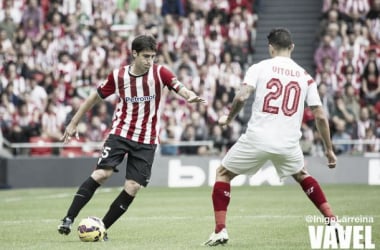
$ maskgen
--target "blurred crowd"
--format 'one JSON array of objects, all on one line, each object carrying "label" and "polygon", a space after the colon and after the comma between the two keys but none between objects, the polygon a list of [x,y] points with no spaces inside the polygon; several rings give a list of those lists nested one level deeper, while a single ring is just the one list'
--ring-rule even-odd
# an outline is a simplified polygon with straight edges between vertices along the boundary
[{"label": "blurred crowd", "polygon": [[[184,84],[208,100],[209,106],[198,105],[185,108],[186,102],[172,94],[166,94],[166,102],[162,110],[161,153],[167,155],[190,154],[219,154],[225,152],[231,144],[235,142],[242,130],[245,121],[243,116],[224,128],[216,125],[217,118],[227,109],[241,81],[245,70],[251,62],[255,44],[258,0],[39,0],[0,0],[0,121],[2,137],[12,143],[23,143],[58,142],[67,124],[85,99],[106,77],[112,70],[131,62],[130,43],[137,34],[151,34],[157,38],[159,45],[156,61],[170,68]],[[111,123],[113,107],[116,100],[111,98],[95,107],[78,125],[79,142],[103,142]],[[12,154],[84,156],[98,153],[92,148],[82,148],[74,142],[63,148],[12,148]],[[172,145],[181,142],[206,140],[213,141],[213,147],[201,146],[186,146]]]},{"label": "blurred crowd", "polygon": [[[256,27],[259,16],[259,0],[45,0],[0,0],[0,121],[2,137],[12,143],[23,143],[58,142],[67,124],[85,99],[106,77],[114,69],[131,62],[130,42],[139,34],[151,34],[157,38],[158,44],[157,63],[165,65],[174,72],[185,85],[207,99],[209,105],[191,105],[172,94],[165,94],[166,102],[163,106],[161,121],[162,125],[160,152],[165,155],[191,154],[208,155],[218,155],[223,153],[233,144],[244,129],[247,118],[244,112],[226,128],[217,125],[217,118],[227,110],[247,68],[253,60],[256,37]],[[338,154],[373,152],[380,152],[380,0],[324,0],[314,57],[316,79],[325,110],[330,120],[335,149]],[[80,142],[100,142],[104,140],[112,121],[113,106],[116,100],[111,98],[98,105],[82,119],[78,127]],[[12,148],[12,154],[80,156],[97,154],[99,149],[78,147],[75,140],[64,148]],[[323,155],[323,148],[310,111],[306,108],[302,125],[302,147],[305,154],[314,155]],[[212,141],[213,147],[202,145],[183,145],[195,141]]]},{"label": "blurred crowd", "polygon": [[[329,117],[335,149],[338,154],[361,154],[365,152],[380,152],[380,26],[380,0],[324,0],[320,25],[318,32],[318,45],[315,51],[314,58],[316,73],[315,77],[324,108]],[[302,127],[303,131],[302,145],[305,154],[323,154],[320,137],[314,128],[313,119],[310,110],[306,110]],[[349,143],[352,139],[356,143]]]}]

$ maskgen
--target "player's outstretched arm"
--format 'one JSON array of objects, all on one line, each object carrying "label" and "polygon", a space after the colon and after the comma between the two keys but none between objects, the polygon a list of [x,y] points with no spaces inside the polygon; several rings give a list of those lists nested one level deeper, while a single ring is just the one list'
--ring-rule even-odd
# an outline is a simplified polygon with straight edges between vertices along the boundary
[{"label": "player's outstretched arm", "polygon": [[206,100],[201,97],[197,95],[192,91],[188,89],[184,86],[182,86],[180,90],[177,93],[185,99],[190,103],[202,103],[206,104],[207,103]]},{"label": "player's outstretched arm", "polygon": [[80,120],[84,114],[88,111],[97,103],[101,100],[102,100],[100,96],[99,96],[97,92],[93,92],[85,101],[80,107],[73,117],[69,124],[67,126],[61,139],[65,143],[69,142],[71,138],[74,134],[78,137],[77,128],[77,126]]},{"label": "player's outstretched arm", "polygon": [[219,125],[226,125],[230,123],[236,116],[241,110],[244,106],[247,100],[252,93],[253,93],[254,89],[253,87],[245,84],[243,84],[240,89],[238,93],[234,97],[230,111],[228,115],[224,115],[220,117],[218,121]]},{"label": "player's outstretched arm", "polygon": [[328,120],[322,108],[322,106],[312,106],[311,109],[315,118],[316,126],[322,138],[323,143],[324,143],[325,150],[325,154],[327,158],[328,162],[328,167],[331,168],[335,168],[337,159],[335,154],[333,150],[333,147],[332,142],[330,136],[330,130]]}]

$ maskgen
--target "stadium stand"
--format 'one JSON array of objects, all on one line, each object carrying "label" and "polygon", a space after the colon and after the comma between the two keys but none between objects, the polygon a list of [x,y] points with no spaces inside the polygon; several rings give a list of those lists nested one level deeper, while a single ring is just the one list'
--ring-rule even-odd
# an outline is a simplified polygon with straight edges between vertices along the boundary
[{"label": "stadium stand", "polygon": [[[248,66],[255,61],[257,36],[260,29],[260,10],[263,5],[259,0],[163,0],[159,1],[115,0],[72,1],[68,0],[0,0],[0,123],[5,146],[9,146],[14,155],[27,154],[31,155],[50,154],[65,156],[96,155],[97,151],[94,147],[82,148],[78,145],[98,143],[103,140],[112,119],[110,111],[115,100],[111,98],[95,108],[80,123],[80,142],[74,142],[73,146],[62,147],[59,138],[65,126],[77,107],[113,68],[122,66],[132,61],[129,46],[132,38],[139,34],[148,33],[154,35],[159,43],[157,61],[173,70],[184,84],[209,100],[207,108],[197,105],[186,109],[182,100],[168,95],[162,114],[161,153],[169,155],[188,154],[218,155],[228,150],[244,129],[247,118],[242,114],[230,126],[221,128],[216,125],[217,117],[226,110]],[[338,132],[336,125],[351,111],[354,118],[344,122],[351,149],[346,153],[379,152],[380,122],[379,32],[380,0],[357,0],[343,1],[325,0],[321,10],[320,28],[316,31],[318,42],[322,37],[329,36],[332,44],[337,50],[337,63],[332,67],[333,58],[323,58],[314,64],[311,54],[308,63],[315,66],[315,76],[320,86],[326,86],[325,97],[334,134]],[[306,111],[303,127],[303,142],[305,154],[319,155],[322,151],[312,120]],[[50,141],[54,148],[49,151],[44,148],[28,148],[26,143],[37,139]],[[368,111],[368,120],[362,120],[362,111],[365,107]],[[343,100],[343,108],[335,104],[340,96]],[[360,109],[354,108],[357,101]],[[326,73],[324,69],[335,69]],[[352,84],[354,93],[349,88]]]}]

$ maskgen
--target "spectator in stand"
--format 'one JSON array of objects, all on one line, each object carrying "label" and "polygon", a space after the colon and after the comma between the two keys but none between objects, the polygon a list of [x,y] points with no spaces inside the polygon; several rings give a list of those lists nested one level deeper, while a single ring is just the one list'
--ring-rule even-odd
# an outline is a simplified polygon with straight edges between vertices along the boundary
[{"label": "spectator in stand", "polygon": [[22,18],[21,23],[22,21],[22,27],[27,37],[31,38],[34,42],[40,40],[41,36],[42,36],[44,31],[43,22],[43,15],[41,7],[38,5],[38,1],[36,0],[28,0],[26,8],[23,12]]},{"label": "spectator in stand", "polygon": [[52,16],[52,21],[46,25],[46,30],[48,30],[52,31],[55,38],[62,38],[65,34],[65,27],[62,21],[62,17],[59,12],[55,12]]},{"label": "spectator in stand", "polygon": [[349,133],[346,132],[346,123],[344,120],[340,120],[335,123],[335,131],[332,136],[332,141],[334,145],[334,151],[337,155],[349,153],[351,152],[351,145],[349,141],[352,139]]},{"label": "spectator in stand", "polygon": [[331,45],[338,49],[341,47],[342,43],[343,43],[342,38],[340,34],[340,27],[338,23],[336,22],[331,22],[327,24],[326,34],[327,32],[331,38]]},{"label": "spectator in stand", "polygon": [[109,102],[111,101],[106,101],[95,105],[92,116],[96,116],[99,117],[101,123],[107,125],[105,126],[110,127],[112,123],[112,111],[113,105]]},{"label": "spectator in stand", "polygon": [[190,58],[190,54],[186,51],[182,51],[180,55],[180,58],[174,63],[173,68],[173,69],[176,74],[179,74],[179,70],[184,67],[189,70],[189,73],[191,77],[196,77],[198,74],[197,66],[195,62]]},{"label": "spectator in stand", "polygon": [[208,136],[208,127],[207,129],[205,118],[197,111],[195,111],[191,113],[191,120],[190,124],[194,127],[195,131],[195,140],[200,141],[207,140]]},{"label": "spectator in stand", "polygon": [[80,57],[81,49],[86,46],[85,45],[85,39],[83,35],[75,28],[77,27],[70,26],[65,29],[65,33],[63,37],[60,39],[60,43],[59,45],[60,49],[64,51],[74,58],[78,58]]},{"label": "spectator in stand", "polygon": [[131,10],[129,1],[122,1],[124,2],[122,7],[117,9],[113,17],[113,24],[124,25],[128,26],[128,28],[132,29],[132,27],[136,26],[139,20],[138,21],[138,16],[136,12],[132,10]]},{"label": "spectator in stand", "polygon": [[[66,114],[64,123],[62,124],[66,127],[69,123],[82,104],[82,100],[80,98],[76,97],[75,97],[71,99],[69,103],[71,108],[71,110]],[[88,121],[88,117],[87,116],[83,116],[80,122],[85,123],[89,122]]]},{"label": "spectator in stand", "polygon": [[344,104],[348,110],[351,110],[354,116],[355,121],[356,120],[359,119],[360,105],[360,100],[359,96],[356,92],[354,86],[353,88],[352,84],[347,83],[344,87],[344,91],[342,96]]},{"label": "spectator in stand", "polygon": [[217,79],[212,76],[208,66],[206,65],[201,65],[199,71],[199,75],[193,78],[192,83],[192,88],[195,92],[200,93],[202,89],[202,95],[210,104],[215,97],[216,89],[216,80]]},{"label": "spectator in stand", "polygon": [[[10,140],[13,142],[29,142],[30,137],[40,135],[41,125],[39,120],[40,118],[38,112],[30,112],[27,102],[22,102],[18,107],[13,117],[13,124],[11,130]],[[21,151],[16,154],[22,153]],[[22,151],[24,150],[19,150]]]},{"label": "spectator in stand", "polygon": [[324,34],[320,43],[320,44],[315,52],[314,57],[314,61],[317,67],[317,71],[322,71],[323,69],[323,60],[325,60],[325,58],[329,58],[331,60],[333,69],[335,69],[339,58],[338,52],[337,48],[331,45],[331,37],[328,33]]},{"label": "spectator in stand", "polygon": [[322,106],[327,117],[329,119],[331,118],[332,110],[333,112],[334,103],[333,96],[328,93],[328,88],[326,84],[327,83],[321,82],[318,85],[318,92],[321,99],[322,105]]},{"label": "spectator in stand", "polygon": [[175,52],[174,51],[175,47],[175,43],[177,40],[181,32],[179,27],[175,19],[172,15],[168,14],[169,15],[164,16],[162,27],[163,33],[163,42],[165,42],[167,43],[169,47],[169,51]]},{"label": "spectator in stand", "polygon": [[18,6],[15,2],[14,0],[6,0],[1,2],[3,2],[3,5],[1,9],[0,7],[0,21],[3,21],[9,14],[9,16],[14,24],[19,25],[21,21],[23,13],[22,12],[22,8],[23,10],[24,6]]},{"label": "spectator in stand", "polygon": [[12,114],[16,111],[17,107],[22,103],[22,100],[20,96],[15,94],[13,82],[9,82],[5,88],[3,92],[8,103]]},{"label": "spectator in stand", "polygon": [[217,79],[220,73],[220,63],[218,63],[218,58],[215,57],[214,54],[210,53],[209,52],[206,56],[206,60],[205,65],[207,66],[208,70],[208,74],[215,79]]},{"label": "spectator in stand", "polygon": [[48,96],[46,91],[43,87],[38,84],[37,80],[33,77],[32,77],[29,79],[28,80],[30,92],[30,98],[37,110],[41,113],[45,111],[48,99]]},{"label": "spectator in stand", "polygon": [[368,32],[368,28],[361,22],[355,22],[350,25],[351,26],[352,26],[353,31],[355,34],[356,38],[355,42],[359,45],[361,50],[365,51],[366,48],[370,45]]},{"label": "spectator in stand", "polygon": [[370,42],[379,46],[380,46],[380,0],[373,0],[372,2],[372,6],[366,17],[366,24],[369,30],[368,35],[369,33],[370,38]]},{"label": "spectator in stand", "polygon": [[68,87],[75,87],[77,72],[76,64],[75,63],[70,56],[66,51],[63,51],[59,56],[59,62],[57,66],[57,74],[61,74],[63,76],[65,85]]},{"label": "spectator in stand", "polygon": [[355,119],[354,112],[346,107],[343,99],[341,95],[342,94],[337,94],[334,99],[334,109],[331,115],[331,120],[335,125],[339,123],[340,120],[343,120],[345,123],[345,128],[347,131],[347,133],[352,134],[352,129],[354,122],[355,124]]},{"label": "spectator in stand", "polygon": [[341,1],[342,7],[343,12],[352,20],[354,21],[359,20],[364,20],[365,16],[366,16],[370,9],[369,0],[344,0],[346,1]]},{"label": "spectator in stand", "polygon": [[98,36],[94,35],[95,36],[92,36],[90,44],[86,47],[83,50],[81,54],[81,63],[82,69],[88,67],[92,69],[90,70],[94,73],[100,69],[103,65],[105,61],[106,56],[106,52],[100,45],[100,41]]},{"label": "spectator in stand", "polygon": [[[211,0],[210,8],[207,12],[206,16],[206,20],[208,25],[213,25],[214,23],[214,18],[217,17],[222,28],[224,30],[224,26],[228,23],[229,15],[229,4],[227,0]],[[227,36],[227,34],[222,32],[223,37]]]},{"label": "spectator in stand", "polygon": [[251,13],[253,12],[252,7],[253,9],[253,2],[255,1],[249,0],[228,0],[230,9],[230,15],[232,12],[233,14],[235,10],[239,8],[242,9],[246,9]]},{"label": "spectator in stand", "polygon": [[16,107],[10,102],[8,97],[6,93],[3,91],[0,96],[0,122],[2,131],[5,138],[10,139],[10,133],[13,123],[12,117],[16,110]]},{"label": "spectator in stand", "polygon": [[190,29],[184,29],[182,33],[179,37],[175,45],[175,46],[178,51],[182,51],[187,53],[192,61],[194,61],[197,65],[201,65],[204,63],[205,59],[205,44],[202,35],[197,34],[195,26],[191,24],[189,28]]},{"label": "spectator in stand", "polygon": [[374,132],[374,128],[370,127],[366,129],[366,134],[364,139],[366,142],[367,143],[363,143],[363,152],[380,152],[380,139],[377,137],[376,136]]},{"label": "spectator in stand", "polygon": [[41,134],[42,134],[53,141],[59,141],[63,134],[62,133],[62,125],[60,122],[56,112],[55,111],[55,106],[51,100],[49,100],[46,106],[46,110],[45,111],[42,115],[41,120],[42,129]]},{"label": "spectator in stand", "polygon": [[34,60],[35,70],[39,72],[43,72],[46,74],[53,72],[54,66],[54,59],[50,57],[48,53],[47,52],[49,46],[49,42],[46,38],[42,38],[35,46],[34,55]]},{"label": "spectator in stand", "polygon": [[318,36],[320,37],[327,32],[327,28],[330,23],[335,23],[339,25],[339,27],[341,26],[342,22],[342,16],[339,10],[340,9],[331,8],[327,10],[327,11],[323,13],[322,17],[318,31]]},{"label": "spectator in stand", "polygon": [[[209,36],[206,36],[205,41],[205,45],[207,54],[212,54],[214,58],[215,58],[219,59],[214,63],[218,62],[219,63],[220,62],[220,58],[223,50],[224,40],[222,36],[218,34],[218,32],[214,30],[210,32]],[[206,62],[207,60],[209,58],[206,58]],[[205,56],[208,57],[208,55]]]},{"label": "spectator in stand", "polygon": [[17,64],[14,62],[9,62],[6,66],[5,70],[5,74],[1,75],[0,78],[0,83],[2,83],[2,89],[6,89],[6,86],[11,83],[13,85],[12,88],[14,94],[20,97],[26,92],[27,88],[25,80],[17,71]]},{"label": "spectator in stand", "polygon": [[113,68],[117,68],[121,67],[123,63],[124,63],[123,58],[121,55],[121,51],[115,46],[108,51],[108,54],[106,58],[106,65],[108,69],[109,70]]},{"label": "spectator in stand", "polygon": [[93,116],[90,118],[90,122],[85,134],[86,135],[86,139],[93,142],[99,142],[103,141],[105,135],[107,130],[107,125],[102,122],[99,116]]},{"label": "spectator in stand", "polygon": [[176,18],[185,16],[185,9],[182,1],[180,0],[163,0],[162,2],[161,15],[164,16],[168,15],[168,14],[172,15]]},{"label": "spectator in stand", "polygon": [[[194,126],[191,124],[187,124],[181,136],[180,140],[186,142],[191,142],[196,141],[196,132]],[[181,154],[190,155],[197,155],[199,152],[199,146],[193,146],[195,145],[191,146],[181,146],[180,145],[179,150]]]},{"label": "spectator in stand", "polygon": [[328,95],[333,96],[334,96],[335,93],[340,91],[339,84],[338,86],[338,81],[334,67],[332,64],[332,60],[327,57],[323,59],[322,69],[317,71],[316,73],[315,80],[316,81],[318,85],[322,83],[326,84]]},{"label": "spectator in stand", "polygon": [[339,76],[338,87],[337,91],[341,93],[342,93],[345,85],[348,84],[352,85],[354,88],[356,94],[358,94],[360,90],[361,86],[362,82],[361,84],[360,74],[356,71],[354,66],[351,64],[347,64],[342,67],[341,72]]},{"label": "spectator in stand", "polygon": [[362,95],[364,102],[368,105],[374,105],[378,102],[380,101],[380,76],[379,69],[377,66],[375,61],[368,61],[367,65],[365,66],[364,71],[362,75]]},{"label": "spectator in stand", "polygon": [[[222,61],[220,64],[220,74],[223,74],[223,72],[229,72],[236,76],[236,77],[241,78],[242,76],[242,68],[238,61],[234,60],[234,59],[230,51],[225,51],[222,56]],[[230,82],[225,82],[228,83]]]},{"label": "spectator in stand", "polygon": [[241,8],[237,7],[239,8],[234,9],[228,27],[228,38],[230,42],[228,45],[230,46],[230,50],[233,51],[237,49],[237,48],[241,48],[242,52],[242,55],[240,55],[241,59],[236,61],[239,61],[242,66],[245,64],[245,56],[244,56],[247,52],[249,46],[248,45],[249,32],[247,23],[246,23],[244,19],[243,21]]},{"label": "spectator in stand", "polygon": [[210,37],[211,40],[211,33],[214,32],[216,33],[216,37],[219,39],[220,36],[224,41],[226,39],[228,35],[227,30],[225,26],[222,22],[222,17],[219,15],[215,16],[214,15],[210,23],[207,24],[205,28],[205,33],[206,37]]},{"label": "spectator in stand", "polygon": [[[373,129],[375,125],[373,120],[371,118],[369,109],[366,107],[362,107],[360,111],[360,115],[359,119],[355,122],[353,126],[352,137],[354,139],[359,139],[364,140],[367,136],[367,129]],[[355,147],[356,151],[362,152],[363,150],[363,146],[364,145],[360,144]]]},{"label": "spectator in stand", "polygon": [[13,41],[14,36],[15,32],[16,34],[17,26],[11,18],[9,10],[5,10],[4,17],[5,18],[1,21],[0,22],[0,30],[4,30],[6,34],[6,36],[9,40]]},{"label": "spectator in stand", "polygon": [[380,47],[377,48],[376,45],[372,45],[374,46],[369,46],[367,50],[367,56],[364,65],[367,65],[369,61],[374,61],[379,69],[380,69]]},{"label": "spectator in stand", "polygon": [[170,126],[166,126],[160,134],[161,143],[160,141],[161,153],[163,155],[169,155],[171,156],[178,155],[178,146],[174,144],[179,142],[175,137],[175,133],[174,128]]}]

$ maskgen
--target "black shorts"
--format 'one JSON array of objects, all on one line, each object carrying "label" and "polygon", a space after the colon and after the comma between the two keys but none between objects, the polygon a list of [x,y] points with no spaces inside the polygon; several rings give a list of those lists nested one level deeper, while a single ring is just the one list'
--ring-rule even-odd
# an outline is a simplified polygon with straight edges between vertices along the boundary
[{"label": "black shorts", "polygon": [[112,168],[114,172],[118,172],[117,167],[123,160],[127,153],[126,176],[126,180],[133,180],[145,187],[149,183],[151,175],[151,170],[157,145],[155,144],[144,144],[138,143],[116,135],[110,134],[104,144],[101,155],[98,160],[97,169],[107,169]]}]

